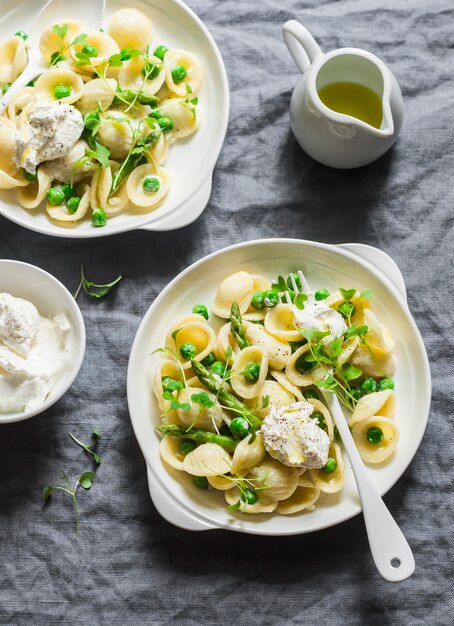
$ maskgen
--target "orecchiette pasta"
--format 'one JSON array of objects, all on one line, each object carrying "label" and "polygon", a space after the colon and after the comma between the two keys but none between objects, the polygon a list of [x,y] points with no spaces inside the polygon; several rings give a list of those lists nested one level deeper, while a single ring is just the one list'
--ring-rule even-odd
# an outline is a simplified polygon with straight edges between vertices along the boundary
[{"label": "orecchiette pasta", "polygon": [[199,478],[195,482],[197,486],[223,492],[230,513],[290,515],[312,511],[320,501],[320,494],[334,505],[345,483],[345,470],[340,437],[321,392],[325,387],[336,393],[345,408],[352,436],[363,459],[372,465],[386,461],[396,449],[399,435],[394,418],[396,404],[393,380],[384,376],[381,365],[391,363],[394,342],[387,330],[370,309],[369,292],[342,289],[321,301],[309,293],[291,303],[283,303],[285,287],[292,281],[281,276],[273,283],[266,277],[241,269],[222,279],[215,294],[211,311],[200,303],[189,313],[171,324],[166,336],[163,356],[156,370],[154,387],[164,423],[156,430],[182,444],[177,448],[162,444],[172,466]]},{"label": "orecchiette pasta", "polygon": [[[94,227],[106,226],[107,221],[125,210],[137,214],[153,210],[165,202],[174,177],[163,167],[172,144],[196,131],[201,119],[198,113],[198,96],[192,95],[201,86],[202,66],[193,54],[184,50],[169,50],[159,41],[153,41],[154,28],[148,16],[136,9],[126,8],[118,11],[110,18],[107,31],[84,32],[82,23],[64,18],[51,24],[40,34],[39,49],[46,68],[26,87],[15,92],[8,105],[5,119],[11,123],[11,132],[5,130],[5,156],[0,156],[0,189],[27,188],[16,192],[17,201],[27,210],[42,208],[47,195],[47,216],[62,227],[89,217]],[[15,36],[0,44],[0,89],[6,90],[27,66],[27,45],[22,37]],[[85,191],[78,193],[89,186],[89,203],[87,207]],[[62,201],[62,188],[66,196]]]}]

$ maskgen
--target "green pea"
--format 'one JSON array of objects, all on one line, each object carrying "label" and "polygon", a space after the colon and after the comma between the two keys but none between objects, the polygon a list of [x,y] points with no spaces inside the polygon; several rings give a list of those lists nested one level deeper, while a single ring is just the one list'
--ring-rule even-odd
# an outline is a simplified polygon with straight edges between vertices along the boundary
[{"label": "green pea", "polygon": [[78,210],[81,199],[80,197],[74,196],[70,198],[69,198],[66,203],[68,210],[70,214],[74,214]]},{"label": "green pea", "polygon": [[174,83],[177,84],[181,83],[186,77],[187,75],[187,71],[186,69],[183,65],[179,64],[173,68],[171,72],[172,78]]},{"label": "green pea", "polygon": [[4,94],[8,91],[11,86],[12,83],[11,82],[7,82],[2,88],[2,93]]},{"label": "green pea", "polygon": [[375,392],[377,389],[377,384],[376,382],[373,378],[369,377],[365,379],[364,379],[361,384],[361,389],[367,394]]},{"label": "green pea", "polygon": [[52,187],[48,190],[47,195],[50,204],[55,206],[59,206],[63,204],[65,200],[65,194],[61,186],[55,186],[57,187]]},{"label": "green pea", "polygon": [[351,390],[351,394],[354,398],[357,402],[358,401],[364,396],[364,392],[359,388],[352,388]]},{"label": "green pea", "polygon": [[230,426],[230,430],[234,437],[241,439],[247,436],[249,431],[250,425],[246,419],[242,416],[238,416],[232,420]]},{"label": "green pea", "polygon": [[195,305],[192,310],[192,313],[197,314],[202,316],[207,320],[209,319],[208,308],[204,305]]},{"label": "green pea", "polygon": [[251,299],[251,305],[254,309],[258,310],[262,310],[265,306],[264,297],[265,299],[265,292],[261,291],[257,291],[259,292],[254,293]]},{"label": "green pea", "polygon": [[190,342],[186,342],[180,346],[180,353],[183,357],[184,358],[188,360],[193,358],[196,356],[197,352],[196,346],[192,343]]},{"label": "green pea", "polygon": [[208,479],[204,476],[193,476],[193,481],[196,486],[201,489],[207,489],[209,484]]},{"label": "green pea", "polygon": [[93,210],[91,221],[92,221],[92,225],[96,227],[102,227],[106,225],[107,220],[105,212],[103,208],[102,207],[98,207]]},{"label": "green pea", "polygon": [[316,300],[319,301],[323,300],[329,297],[329,295],[330,295],[328,290],[323,288],[324,289],[317,290],[314,295]]},{"label": "green pea", "polygon": [[383,433],[382,429],[380,427],[372,426],[367,430],[366,434],[366,438],[369,443],[374,444],[378,444],[382,442],[384,434]]},{"label": "green pea", "polygon": [[258,498],[257,493],[252,489],[248,487],[247,487],[241,492],[241,496],[240,498],[243,502],[247,504],[252,505],[256,503]]},{"label": "green pea", "polygon": [[50,65],[52,66],[56,64],[61,61],[65,60],[65,59],[64,55],[57,51],[53,53],[52,54],[50,58]]},{"label": "green pea", "polygon": [[146,61],[143,69],[142,72],[146,79],[153,79],[157,77],[161,71],[159,66],[156,64]]},{"label": "green pea", "polygon": [[342,443],[342,439],[337,426],[335,424],[334,429],[334,436],[335,440],[339,443]]},{"label": "green pea", "polygon": [[291,280],[291,276],[293,276],[295,281],[298,288],[298,289],[302,289],[301,281],[299,276],[297,272],[293,272],[287,279],[287,285],[289,289],[294,290],[293,285]]},{"label": "green pea", "polygon": [[160,127],[164,133],[168,133],[172,131],[174,127],[174,123],[173,123],[172,119],[166,116],[162,116],[157,120]]},{"label": "green pea", "polygon": [[159,45],[155,50],[152,55],[162,60],[164,60],[164,57],[167,52],[168,52],[168,48],[164,45]]},{"label": "green pea", "polygon": [[66,183],[62,185],[62,189],[65,195],[65,199],[68,199],[77,196],[77,192],[75,188],[70,184]]},{"label": "green pea", "polygon": [[326,430],[327,426],[326,425],[325,419],[322,413],[318,411],[315,411],[311,413],[310,418],[313,419],[317,419],[318,421],[318,425],[321,429]]},{"label": "green pea", "polygon": [[160,119],[162,116],[161,110],[157,108],[153,110],[152,110],[148,117],[150,117],[156,120]]},{"label": "green pea", "polygon": [[232,435],[232,433],[229,427],[225,423],[220,427],[219,432],[221,435],[231,437]]},{"label": "green pea", "polygon": [[150,193],[157,193],[159,190],[161,186],[161,182],[158,176],[147,176],[143,181],[143,188],[145,192]]},{"label": "green pea", "polygon": [[181,439],[179,443],[179,447],[180,453],[184,456],[191,452],[196,448],[196,442],[190,439]]},{"label": "green pea", "polygon": [[216,358],[213,353],[211,353],[205,357],[200,363],[206,367],[209,367],[213,365],[216,361]]},{"label": "green pea", "polygon": [[59,100],[67,97],[70,96],[71,92],[71,88],[67,85],[63,83],[56,85],[53,90],[53,95],[55,99]]},{"label": "green pea", "polygon": [[319,399],[319,397],[316,391],[312,389],[308,389],[303,392],[304,399]]},{"label": "green pea", "polygon": [[222,378],[224,374],[226,369],[226,364],[220,361],[216,361],[212,364],[211,369],[211,373],[216,374]]},{"label": "green pea", "polygon": [[333,473],[337,468],[337,462],[334,458],[330,457],[329,457],[325,465],[324,465],[322,469],[324,473],[329,474]]},{"label": "green pea", "polygon": [[98,49],[95,47],[91,45],[87,44],[86,46],[85,44],[81,50],[81,52],[91,58],[93,57],[97,57],[98,55]]},{"label": "green pea", "polygon": [[301,354],[303,355],[299,356],[295,363],[295,367],[298,372],[302,374],[303,374],[313,369],[317,362],[313,361],[309,361],[305,359],[309,356],[310,357],[312,356],[309,354]]},{"label": "green pea", "polygon": [[338,312],[345,318],[348,318],[353,316],[356,310],[355,305],[351,302],[342,302],[337,308]]},{"label": "green pea", "polygon": [[388,389],[392,390],[395,388],[395,384],[393,379],[387,377],[383,377],[378,383],[378,389],[381,390],[388,390]]},{"label": "green pea", "polygon": [[101,123],[99,114],[97,112],[93,111],[88,113],[84,116],[84,124],[87,129],[91,131],[97,130],[100,126]]},{"label": "green pea", "polygon": [[265,306],[271,308],[275,306],[279,303],[279,296],[277,292],[270,290],[265,292],[264,297],[264,302]]},{"label": "green pea", "polygon": [[15,36],[17,36],[21,37],[24,41],[28,39],[28,34],[26,32],[22,31],[17,31],[15,34]]},{"label": "green pea", "polygon": [[31,182],[33,182],[37,181],[37,173],[30,173],[26,170],[24,168],[23,172],[22,172],[25,179]]},{"label": "green pea", "polygon": [[249,362],[251,363],[247,363],[241,375],[248,380],[253,383],[257,382],[260,374],[260,364],[253,362]]}]

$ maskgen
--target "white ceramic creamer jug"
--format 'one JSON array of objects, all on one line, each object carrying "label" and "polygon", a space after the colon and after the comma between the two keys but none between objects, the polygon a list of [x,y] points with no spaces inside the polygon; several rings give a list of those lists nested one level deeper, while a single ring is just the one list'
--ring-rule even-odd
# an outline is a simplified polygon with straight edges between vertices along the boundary
[{"label": "white ceramic creamer jug", "polygon": [[[364,50],[355,48],[341,48],[324,54],[311,35],[298,21],[290,20],[283,25],[283,36],[290,53],[302,74],[294,90],[290,105],[291,126],[298,143],[312,158],[328,166],[339,168],[354,168],[368,164],[383,155],[395,142],[402,123],[403,113],[403,101],[399,85],[388,67],[376,56]],[[382,117],[380,127],[375,127],[358,118],[328,108],[320,98],[319,91],[334,83],[353,83],[369,89],[381,99]]]}]

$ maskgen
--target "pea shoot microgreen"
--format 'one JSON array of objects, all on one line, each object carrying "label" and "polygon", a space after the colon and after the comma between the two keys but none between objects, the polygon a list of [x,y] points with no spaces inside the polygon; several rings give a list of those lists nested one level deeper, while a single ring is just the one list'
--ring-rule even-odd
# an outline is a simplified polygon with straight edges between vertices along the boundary
[{"label": "pea shoot microgreen", "polygon": [[80,283],[74,296],[75,301],[76,300],[81,290],[82,290],[89,296],[93,298],[99,299],[107,295],[115,285],[116,285],[123,279],[122,275],[119,275],[116,279],[109,283],[105,284],[98,284],[88,280],[85,276],[84,271],[84,267],[85,266],[81,265],[81,278]]},{"label": "pea shoot microgreen", "polygon": [[297,308],[301,310],[304,309],[305,304],[308,298],[308,296],[307,295],[303,293],[299,293],[295,298],[293,303]]},{"label": "pea shoot microgreen", "polygon": [[[78,35],[69,43],[65,45],[64,40],[68,32],[69,27],[68,24],[54,24],[52,28],[53,31],[61,41],[59,49],[57,50],[51,55],[50,64],[51,67],[55,65],[60,61],[65,59],[64,54],[70,47],[75,45],[79,45],[86,42],[88,38],[87,34],[83,33]],[[77,58],[80,53],[76,53],[76,58]],[[90,64],[90,61],[87,62]]]},{"label": "pea shoot microgreen", "polygon": [[63,491],[71,496],[75,513],[75,531],[74,538],[77,539],[79,527],[79,513],[77,501],[77,490],[80,485],[85,491],[90,489],[95,478],[94,472],[90,471],[86,471],[79,476],[73,487],[71,484],[67,474],[63,471],[64,485],[45,485],[42,491],[42,500],[46,503],[55,491]]},{"label": "pea shoot microgreen", "polygon": [[352,288],[353,289],[346,290],[342,288],[339,288],[339,291],[346,302],[348,302],[354,297],[356,293],[356,289]]},{"label": "pea shoot microgreen", "polygon": [[247,508],[248,504],[254,504],[257,500],[257,492],[265,490],[269,488],[269,485],[264,484],[268,475],[268,471],[264,471],[261,475],[256,478],[246,478],[239,476],[233,476],[228,474],[222,475],[228,480],[232,482],[234,486],[236,486],[240,492],[240,497],[237,502],[227,507],[226,510],[232,512],[238,510],[244,511]]},{"label": "pea shoot microgreen", "polygon": [[101,457],[98,452],[94,449],[101,437],[101,434],[95,430],[92,434],[93,442],[90,444],[86,444],[77,439],[70,431],[69,435],[73,441],[85,451],[89,456],[91,456],[97,465],[101,465]]}]

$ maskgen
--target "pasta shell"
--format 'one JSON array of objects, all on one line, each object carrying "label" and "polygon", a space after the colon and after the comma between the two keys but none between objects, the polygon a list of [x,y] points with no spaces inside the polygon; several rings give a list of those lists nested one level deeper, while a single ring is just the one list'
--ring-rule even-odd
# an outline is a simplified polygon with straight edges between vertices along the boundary
[{"label": "pasta shell", "polygon": [[[77,35],[81,29],[81,24],[77,21],[64,19],[51,25],[42,33],[39,44],[39,48],[42,56],[47,63],[50,63],[51,57],[54,52],[59,52],[62,47],[67,47],[70,43]],[[59,37],[54,31],[52,27],[57,25],[67,25],[68,29],[67,32],[63,38]]]},{"label": "pasta shell", "polygon": [[110,19],[108,25],[108,33],[117,43],[121,49],[129,48],[145,50],[151,41],[152,35],[152,24],[148,17],[141,11],[131,8],[124,8],[114,13]]},{"label": "pasta shell", "polygon": [[271,499],[266,495],[261,492],[257,492],[257,501],[253,504],[247,504],[240,501],[241,494],[238,488],[236,487],[225,492],[226,502],[230,505],[234,505],[239,501],[241,502],[241,506],[238,512],[249,514],[271,513],[276,509],[277,501]]},{"label": "pasta shell", "polygon": [[[373,464],[380,463],[389,458],[396,448],[399,437],[399,433],[395,422],[391,419],[379,416],[373,416],[355,423],[351,429],[352,435],[359,452],[362,458],[365,462]],[[377,427],[381,429],[383,433],[383,441],[377,444],[370,443],[367,439],[367,431],[372,427]]]},{"label": "pasta shell", "polygon": [[[266,278],[255,273],[252,277],[254,281],[253,293],[260,291],[266,291],[271,289],[271,282]],[[250,304],[243,316],[243,319],[251,321],[259,321],[263,320],[265,316],[267,311],[266,309],[258,310],[254,309]]]},{"label": "pasta shell", "polygon": [[85,85],[81,97],[77,105],[78,108],[83,115],[95,110],[100,106],[103,111],[106,111],[111,105],[115,97],[116,88],[118,83],[115,79],[104,79],[99,78],[88,81]]},{"label": "pasta shell", "polygon": [[358,337],[353,337],[343,343],[341,352],[337,359],[337,364],[341,365],[349,360],[359,344],[359,340]]},{"label": "pasta shell", "polygon": [[395,370],[395,361],[393,355],[390,353],[380,357],[371,353],[366,346],[359,345],[354,352],[350,360],[351,364],[361,369],[364,376],[371,376],[375,378],[382,377],[391,377]]},{"label": "pasta shell", "polygon": [[350,426],[352,426],[358,422],[373,416],[382,416],[393,419],[395,411],[395,393],[391,390],[382,390],[384,391],[373,392],[362,397],[357,404],[349,422]]},{"label": "pasta shell", "polygon": [[155,145],[145,154],[147,161],[154,164],[161,165],[166,161],[168,155],[170,144],[169,140],[165,133],[160,133],[159,138]]},{"label": "pasta shell", "polygon": [[90,194],[90,204],[93,209],[97,207],[103,207],[107,216],[111,217],[120,213],[126,205],[129,199],[125,182],[122,183],[117,191],[113,196],[109,196],[113,178],[113,173],[117,170],[120,164],[112,160],[108,168],[98,168],[92,180]]},{"label": "pasta shell", "polygon": [[53,68],[40,75],[35,84],[35,92],[38,100],[49,101],[54,101],[56,100],[53,94],[54,88],[59,85],[64,84],[71,88],[71,92],[69,96],[57,100],[62,103],[73,104],[81,97],[84,88],[84,84],[80,76],[71,70]]},{"label": "pasta shell", "polygon": [[211,476],[207,477],[209,484],[214,488],[218,490],[224,491],[232,489],[232,480],[230,480],[224,476]]},{"label": "pasta shell", "polygon": [[102,144],[109,148],[113,159],[122,159],[126,157],[133,146],[134,140],[134,128],[131,119],[121,111],[113,110],[109,110],[107,114],[101,115],[101,124],[98,131],[98,137]]},{"label": "pasta shell", "polygon": [[303,511],[310,511],[314,510],[317,501],[320,495],[320,489],[309,480],[304,477],[299,480],[299,485],[290,497],[283,501],[278,503],[277,512],[283,515],[288,515]]},{"label": "pasta shell", "polygon": [[292,383],[283,372],[274,370],[270,370],[270,374],[282,387],[288,391],[295,397],[297,401],[301,401],[305,400],[304,396],[297,386]]},{"label": "pasta shell", "polygon": [[308,470],[309,477],[320,490],[325,493],[335,493],[341,491],[344,485],[344,463],[340,447],[337,443],[332,443],[329,450],[329,457],[336,459],[337,465],[335,471],[330,474],[328,474],[321,469],[312,469]]},{"label": "pasta shell", "polygon": [[264,348],[267,353],[270,367],[277,369],[283,369],[291,355],[291,348],[289,344],[276,338],[271,335],[260,325],[249,323],[245,323],[246,333],[246,338],[251,345],[256,345]]},{"label": "pasta shell", "polygon": [[46,197],[47,193],[51,186],[51,179],[45,166],[41,165],[37,170],[37,182],[31,184],[25,187],[16,190],[16,196],[17,200],[22,207],[29,210],[37,208],[43,201]]},{"label": "pasta shell", "polygon": [[[230,377],[230,383],[236,394],[243,398],[252,398],[256,397],[260,394],[268,372],[268,357],[266,351],[262,348],[258,346],[249,346],[244,349],[236,356],[234,360]],[[249,381],[241,374],[249,363],[257,363],[260,367],[260,373],[256,382]]]},{"label": "pasta shell", "polygon": [[234,338],[231,330],[231,326],[230,321],[222,326],[218,334],[216,345],[213,351],[217,359],[221,361],[226,361],[226,355],[229,348],[230,347],[232,351],[232,356],[229,360],[229,366],[233,361],[233,360],[237,354],[239,354],[240,350],[239,346]]},{"label": "pasta shell", "polygon": [[308,344],[304,344],[294,352],[288,361],[285,370],[286,375],[289,380],[296,385],[303,387],[307,387],[324,378],[326,374],[326,370],[322,367],[317,366],[307,372],[303,373],[298,372],[296,365],[296,363],[300,357],[308,353],[310,349]]},{"label": "pasta shell", "polygon": [[290,304],[278,304],[267,312],[264,322],[265,328],[268,333],[284,341],[301,341],[302,337],[300,333],[296,328],[294,322],[294,306]]},{"label": "pasta shell", "polygon": [[248,435],[246,438],[240,441],[234,451],[231,471],[235,474],[238,474],[261,463],[265,457],[266,453],[265,446],[264,446],[262,434],[258,432],[255,439],[252,443],[249,443],[252,435]]},{"label": "pasta shell", "polygon": [[166,347],[177,351],[178,357],[182,365],[185,370],[190,368],[191,364],[190,360],[186,360],[180,353],[180,349],[183,344],[187,342],[191,342],[195,346],[197,351],[196,360],[201,361],[211,352],[214,346],[216,339],[215,333],[209,324],[202,318],[205,321],[189,321],[181,326],[179,331],[176,335],[175,340],[172,336],[172,329],[168,334],[166,338]]},{"label": "pasta shell", "polygon": [[[189,85],[193,94],[199,90],[203,76],[203,71],[200,62],[196,56],[186,51],[174,49],[167,52],[164,58],[165,68],[165,79],[169,91],[183,97],[187,96],[187,85]],[[183,66],[186,70],[186,75],[184,79],[177,84],[173,81],[172,70],[178,65]]]},{"label": "pasta shell", "polygon": [[327,407],[319,400],[311,398],[304,400],[311,404],[314,408],[314,412],[319,412],[323,415],[326,426],[326,431],[328,435],[331,442],[333,441],[334,437],[334,427],[332,417]]},{"label": "pasta shell", "polygon": [[64,156],[47,162],[47,167],[52,180],[56,180],[65,183],[71,183],[79,181],[96,171],[98,167],[94,162],[80,163],[80,161],[85,155],[88,146],[86,142],[82,140],[78,140],[68,154]]},{"label": "pasta shell", "polygon": [[[363,314],[364,310],[370,308],[370,300],[366,298],[359,296],[361,292],[357,290],[351,301],[355,306],[355,313],[352,318],[352,323],[363,324]],[[345,300],[339,291],[336,291],[329,296],[325,301],[326,305],[330,307],[335,309]]]},{"label": "pasta shell", "polygon": [[65,222],[75,222],[81,220],[87,213],[89,206],[89,186],[84,184],[84,191],[77,211],[73,214],[69,213],[65,205],[59,206],[54,206],[47,203],[46,210],[48,214],[52,219]]},{"label": "pasta shell", "polygon": [[185,425],[204,430],[213,432],[217,432],[223,421],[223,414],[222,409],[216,400],[214,395],[209,392],[206,392],[208,396],[214,403],[214,407],[204,407],[200,412],[200,405],[191,401],[191,396],[200,392],[200,388],[194,387],[186,387],[180,391],[178,398],[178,403],[187,403],[191,405],[191,410],[187,411],[179,408],[177,411],[180,422]]},{"label": "pasta shell", "polygon": [[368,331],[366,337],[367,343],[372,353],[375,358],[381,358],[386,356],[393,350],[395,343],[386,328],[381,324],[379,322],[377,318],[373,312],[369,310],[364,310],[363,314],[364,324],[368,326]]},{"label": "pasta shell", "polygon": [[244,271],[239,271],[229,276],[221,282],[220,286],[216,294],[213,306],[213,312],[220,317],[226,319],[230,318],[230,311],[233,301],[237,301],[241,313],[245,312],[249,305],[251,297],[254,291],[254,279],[250,274]]},{"label": "pasta shell", "polygon": [[200,117],[197,113],[194,105],[188,104],[185,100],[177,98],[171,98],[171,99],[163,101],[160,108],[165,115],[172,119],[173,123],[172,138],[179,139],[185,138],[192,134],[198,129]]},{"label": "pasta shell", "polygon": [[231,458],[224,448],[214,443],[203,443],[194,450],[186,455],[183,462],[183,467],[186,472],[195,476],[218,476],[230,472],[231,466]]},{"label": "pasta shell", "polygon": [[180,437],[176,437],[165,435],[160,443],[160,454],[162,459],[172,467],[180,471],[184,471],[183,461],[184,457],[181,453],[179,449]]},{"label": "pasta shell", "polygon": [[16,124],[17,119],[23,110],[27,108],[30,104],[32,105],[35,103],[36,97],[35,91],[33,87],[25,87],[17,92],[13,97],[9,103],[7,108],[8,114],[9,119]]},{"label": "pasta shell", "polygon": [[80,66],[83,70],[90,71],[92,67],[97,68],[107,59],[111,56],[120,52],[118,45],[114,39],[107,34],[100,31],[96,31],[87,34],[87,38],[85,42],[71,46],[70,51],[75,63],[77,63],[77,54],[81,52],[84,46],[89,45],[97,49],[97,55],[90,58],[90,64]]},{"label": "pasta shell", "polygon": [[162,379],[167,376],[179,381],[183,380],[182,372],[181,368],[177,362],[171,359],[165,358],[158,363],[154,376],[154,380],[153,389],[157,399],[161,411],[164,411],[168,409],[170,405],[169,401],[165,400],[163,397]]},{"label": "pasta shell", "polygon": [[148,95],[154,95],[158,92],[165,80],[165,73],[163,63],[159,58],[150,55],[148,58],[148,63],[154,66],[160,71],[155,77],[146,79],[144,73],[146,60],[143,56],[137,56],[129,60],[124,62],[118,73],[118,81],[122,90],[131,90],[135,92],[141,91]]},{"label": "pasta shell", "polygon": [[11,189],[15,187],[25,186],[29,184],[27,180],[20,173],[14,161],[16,151],[15,130],[3,117],[0,127],[0,189]]},{"label": "pasta shell", "polygon": [[265,488],[264,492],[268,498],[275,500],[284,500],[293,494],[298,485],[299,473],[297,468],[287,467],[278,461],[267,456],[264,460],[250,470],[248,474],[248,478],[259,479],[266,478],[259,484]]},{"label": "pasta shell", "polygon": [[[295,402],[295,396],[277,382],[272,380],[265,380],[261,389],[261,395],[245,402],[246,404],[252,408],[257,407],[255,411],[260,418],[264,419],[268,414],[272,406],[283,407]],[[264,408],[260,408],[264,397],[268,397],[269,401],[268,405]]]},{"label": "pasta shell", "polygon": [[7,83],[13,83],[27,65],[27,56],[26,45],[23,39],[19,36],[13,36],[0,45],[0,85],[3,86]]},{"label": "pasta shell", "polygon": [[[130,201],[135,205],[141,207],[151,208],[157,205],[163,198],[167,194],[169,186],[169,176],[166,170],[151,163],[146,163],[135,168],[128,177],[126,184],[127,193]],[[144,188],[144,181],[150,177],[159,181],[160,188],[156,192],[148,191]]]}]

